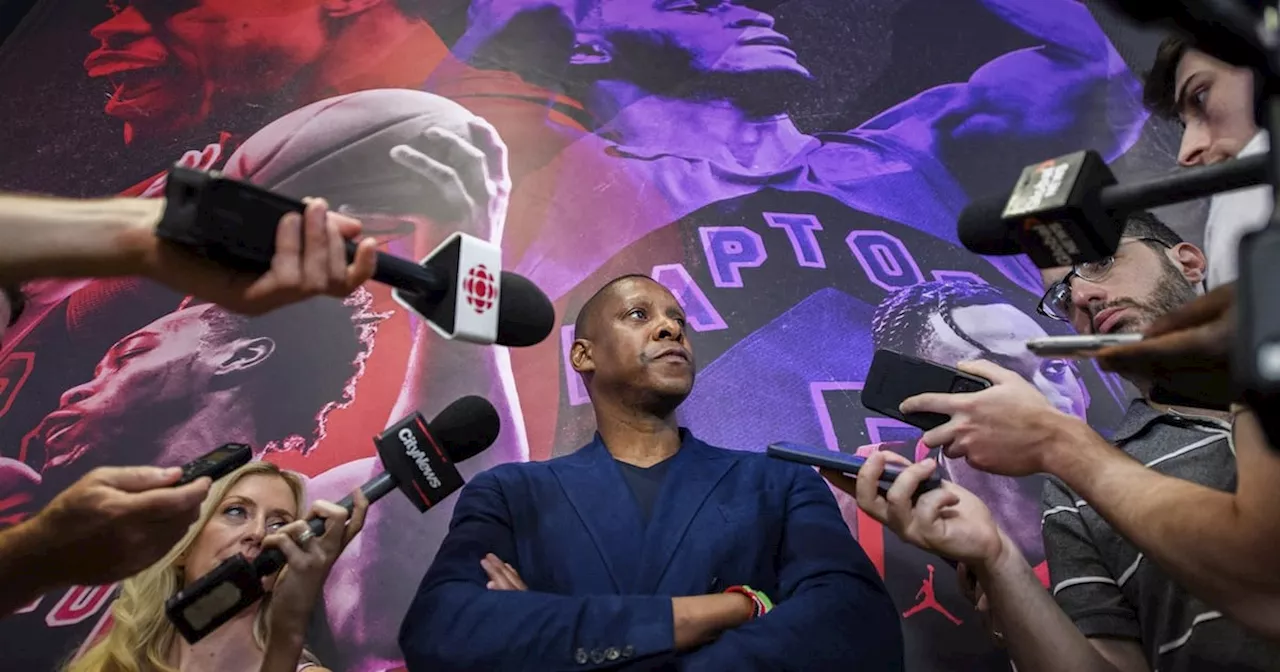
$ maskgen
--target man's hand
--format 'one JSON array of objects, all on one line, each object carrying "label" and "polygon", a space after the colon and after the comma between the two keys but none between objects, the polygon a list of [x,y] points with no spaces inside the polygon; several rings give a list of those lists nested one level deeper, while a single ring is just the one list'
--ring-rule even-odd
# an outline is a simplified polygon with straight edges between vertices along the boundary
[{"label": "man's hand", "polygon": [[103,467],[92,470],[56,497],[37,516],[13,530],[21,541],[12,549],[5,545],[6,554],[11,551],[32,562],[32,568],[51,588],[72,585],[104,585],[127,578],[156,562],[178,542],[196,519],[210,486],[210,479],[202,478],[177,488],[170,487],[182,476],[179,468],[147,467]]},{"label": "man's hand", "polygon": [[1103,369],[1145,381],[1190,399],[1217,406],[1225,405],[1237,400],[1231,380],[1229,353],[1235,341],[1236,329],[1235,284],[1231,283],[1218,288],[1155,321],[1144,333],[1144,340],[1134,344],[1105,348],[1096,353],[1096,359]]},{"label": "man's hand", "polygon": [[524,591],[529,590],[514,568],[490,552],[481,560],[481,564],[490,580],[487,584],[487,588],[491,590]]},{"label": "man's hand", "polygon": [[270,270],[260,275],[235,271],[194,255],[180,247],[155,238],[154,227],[159,220],[160,212],[144,233],[149,239],[140,274],[179,290],[246,315],[257,315],[319,295],[345,297],[371,277],[375,267],[375,241],[361,240],[353,262],[348,265],[345,243],[361,234],[361,224],[356,220],[329,211],[324,199],[307,199],[304,215],[289,213],[281,219],[277,228],[276,249]]},{"label": "man's hand", "polygon": [[427,130],[411,144],[396,145],[390,152],[391,159],[423,178],[423,212],[439,223],[463,226],[469,233],[496,243],[501,241],[512,189],[507,149],[497,131],[483,119],[476,117],[468,121],[469,141],[444,128],[434,127]]},{"label": "man's hand", "polygon": [[[897,454],[883,451],[870,454],[854,481],[845,475],[827,470],[820,470],[821,475],[838,488],[854,495],[860,508],[906,542],[937,555],[976,565],[993,562],[1003,551],[1005,540],[987,508],[975,495],[955,484],[944,481],[941,488],[924,493],[913,504],[912,497],[920,485],[937,470],[936,460],[929,459],[914,464]],[[908,467],[896,479],[885,495],[878,493],[878,481],[889,461]]]},{"label": "man's hand", "polygon": [[953,459],[964,458],[972,467],[988,472],[1008,476],[1022,476],[1048,471],[1045,465],[1052,451],[1059,448],[1072,422],[1079,423],[1079,419],[1064,413],[1053,407],[1040,391],[1017,374],[987,361],[960,362],[958,369],[988,379],[993,386],[980,392],[952,394],[927,393],[908,398],[899,407],[903,413],[932,412],[951,416],[949,421],[926,432],[920,440],[931,448],[943,446],[946,456]]}]

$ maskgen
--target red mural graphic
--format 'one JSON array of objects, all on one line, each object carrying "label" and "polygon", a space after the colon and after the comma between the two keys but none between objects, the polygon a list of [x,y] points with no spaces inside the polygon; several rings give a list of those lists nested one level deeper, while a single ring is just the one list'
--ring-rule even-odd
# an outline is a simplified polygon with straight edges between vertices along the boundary
[{"label": "red mural graphic", "polygon": [[963,621],[953,615],[937,601],[934,586],[934,576],[935,570],[934,565],[928,564],[927,568],[928,575],[923,581],[920,589],[915,598],[920,601],[902,613],[903,619],[908,619],[926,610],[936,611],[956,625],[961,625]]}]

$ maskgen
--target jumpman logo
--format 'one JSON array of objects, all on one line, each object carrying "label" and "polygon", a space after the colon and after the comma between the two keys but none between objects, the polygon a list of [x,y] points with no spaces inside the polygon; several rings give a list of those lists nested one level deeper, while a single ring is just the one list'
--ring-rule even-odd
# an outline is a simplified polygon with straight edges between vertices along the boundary
[{"label": "jumpman logo", "polygon": [[919,612],[929,608],[936,610],[956,625],[960,625],[963,621],[957,618],[945,609],[936,599],[934,588],[934,576],[935,568],[931,563],[927,565],[928,574],[916,596],[916,599],[924,598],[920,602],[902,614],[903,618],[909,618]]}]

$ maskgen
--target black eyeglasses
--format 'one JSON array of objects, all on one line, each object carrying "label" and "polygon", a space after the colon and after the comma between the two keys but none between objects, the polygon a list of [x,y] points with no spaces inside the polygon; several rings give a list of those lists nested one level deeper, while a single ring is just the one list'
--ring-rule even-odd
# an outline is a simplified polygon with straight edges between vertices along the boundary
[{"label": "black eyeglasses", "polygon": [[[1105,279],[1114,267],[1115,255],[1100,260],[1076,265],[1059,281],[1050,286],[1043,296],[1037,308],[1038,313],[1055,320],[1069,322],[1071,303],[1071,279],[1078,277],[1090,282],[1099,282]],[[1120,246],[1130,243],[1139,242],[1154,243],[1171,250],[1171,245],[1158,239],[1147,237],[1122,239]]]}]

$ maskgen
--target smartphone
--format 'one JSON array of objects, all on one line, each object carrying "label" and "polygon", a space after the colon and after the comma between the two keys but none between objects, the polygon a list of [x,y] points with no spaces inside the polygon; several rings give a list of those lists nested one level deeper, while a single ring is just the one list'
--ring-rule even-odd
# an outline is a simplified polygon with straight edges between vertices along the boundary
[{"label": "smartphone", "polygon": [[1143,339],[1142,334],[1122,333],[1124,334],[1102,334],[1059,336],[1031,339],[1026,342],[1027,349],[1041,357],[1078,357],[1085,358],[1090,357],[1098,350],[1108,347],[1136,343]]},{"label": "smartphone", "polygon": [[221,446],[208,453],[189,462],[182,467],[182,476],[173,487],[181,486],[207,475],[211,480],[215,481],[247,463],[252,459],[252,449],[247,444],[229,443]]},{"label": "smartphone", "polygon": [[861,395],[861,403],[868,409],[928,431],[946,422],[950,416],[934,413],[920,413],[902,414],[898,409],[903,400],[926,392],[945,393],[970,393],[983,390],[991,386],[990,381],[978,376],[965,373],[953,368],[887,350],[878,350],[874,355]]},{"label": "smartphone", "polygon": [[[774,458],[827,469],[856,476],[865,461],[865,457],[846,454],[791,442],[776,442],[769,445],[766,450],[767,455]],[[887,463],[878,482],[878,489],[882,495],[886,493],[904,469],[900,464]],[[913,500],[928,491],[941,487],[941,479],[936,471],[929,479],[920,484],[913,496]]]}]

